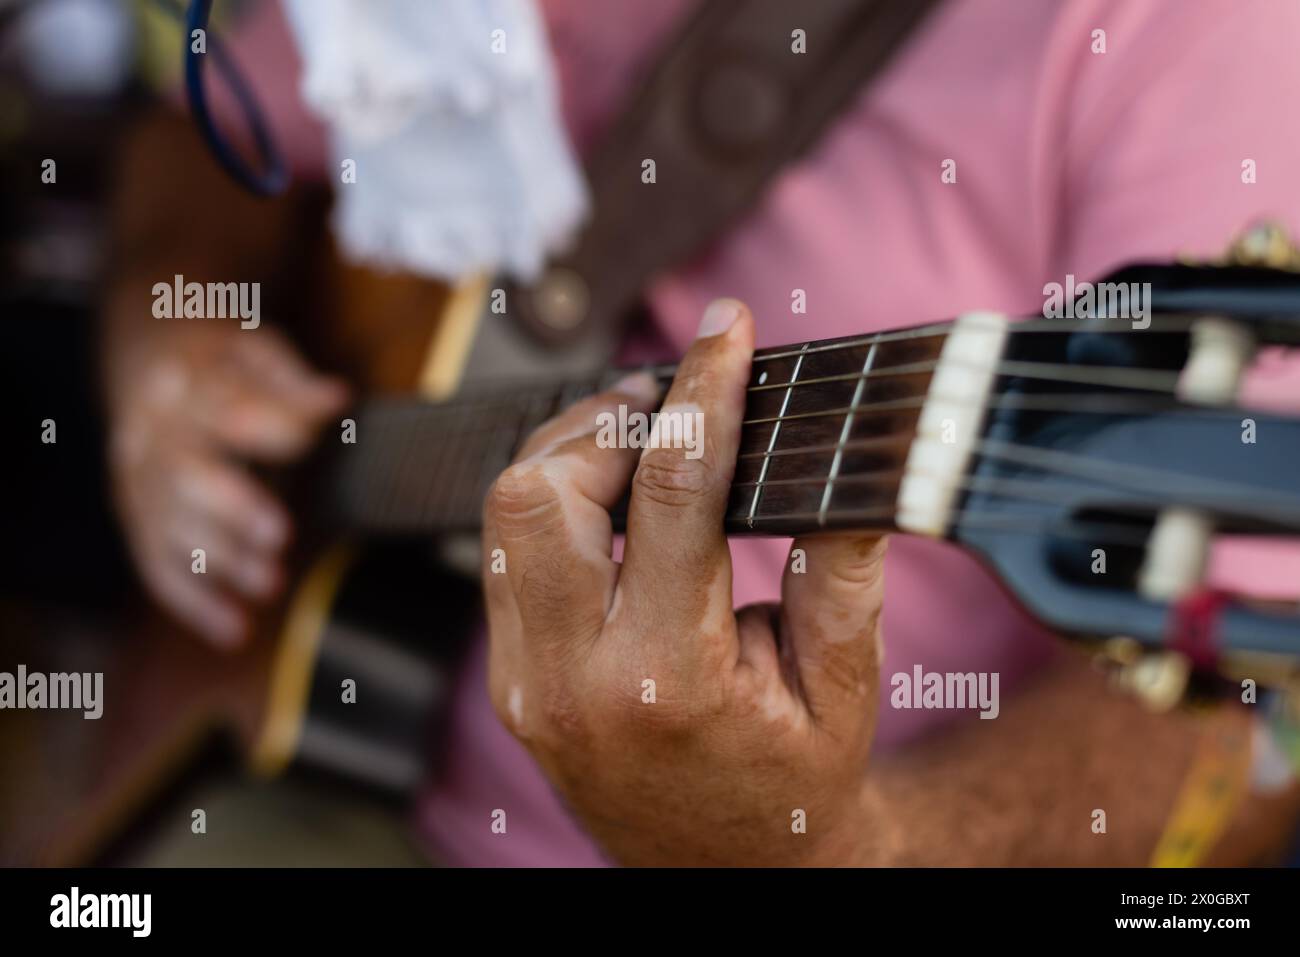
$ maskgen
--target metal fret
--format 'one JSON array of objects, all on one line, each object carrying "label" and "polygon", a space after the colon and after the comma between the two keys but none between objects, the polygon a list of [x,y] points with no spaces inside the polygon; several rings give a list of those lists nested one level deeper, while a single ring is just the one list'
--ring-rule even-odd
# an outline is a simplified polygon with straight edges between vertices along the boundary
[{"label": "metal fret", "polygon": [[831,500],[833,487],[841,466],[845,446],[849,440],[854,415],[861,401],[868,375],[873,365],[877,350],[877,343],[873,342],[868,350],[860,376],[857,381],[850,405],[846,413],[839,442],[837,444],[823,494],[821,505],[818,512],[818,525],[824,528]]},{"label": "metal fret", "polygon": [[795,362],[777,419],[774,423],[762,464],[747,517],[748,526],[752,529],[770,462],[770,457],[775,447],[781,427],[781,420],[785,415],[794,388],[798,378],[804,357],[812,343],[805,343],[799,352]]}]

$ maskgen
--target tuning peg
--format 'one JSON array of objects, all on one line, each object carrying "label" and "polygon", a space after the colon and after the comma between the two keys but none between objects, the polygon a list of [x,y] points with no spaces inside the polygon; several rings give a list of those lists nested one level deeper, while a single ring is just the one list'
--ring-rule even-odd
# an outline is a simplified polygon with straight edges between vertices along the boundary
[{"label": "tuning peg", "polygon": [[1166,651],[1147,653],[1133,638],[1115,637],[1104,643],[1098,660],[1109,673],[1112,686],[1137,698],[1147,710],[1157,713],[1167,712],[1179,704],[1187,693],[1192,672],[1190,661],[1182,654]]},{"label": "tuning peg", "polygon": [[1193,322],[1188,357],[1180,376],[1177,389],[1179,397],[1185,401],[1208,405],[1226,405],[1235,401],[1241,381],[1258,348],[1255,338],[1244,324],[1217,317],[1202,317]]},{"label": "tuning peg", "polygon": [[[1192,509],[1169,507],[1160,512],[1148,541],[1145,559],[1139,576],[1138,591],[1142,596],[1159,601],[1171,601],[1182,597],[1198,587],[1203,576],[1213,535],[1213,524],[1205,513]],[[1241,379],[1255,351],[1255,339],[1242,324],[1215,317],[1202,317],[1193,324],[1189,354],[1178,384],[1178,394],[1183,400],[1211,405],[1227,405],[1235,399]]]},{"label": "tuning peg", "polygon": [[1251,227],[1238,236],[1230,246],[1224,261],[1228,265],[1275,268],[1291,271],[1300,271],[1300,250],[1291,239],[1287,231],[1277,223],[1264,222]]}]

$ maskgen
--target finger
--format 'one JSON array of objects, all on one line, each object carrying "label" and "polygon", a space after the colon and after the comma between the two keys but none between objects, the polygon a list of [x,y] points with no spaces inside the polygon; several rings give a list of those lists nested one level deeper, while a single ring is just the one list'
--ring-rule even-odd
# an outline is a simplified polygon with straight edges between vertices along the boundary
[{"label": "finger", "polygon": [[628,404],[630,399],[637,411],[648,412],[659,398],[660,390],[655,379],[649,373],[637,373],[626,377],[605,392],[581,400],[537,428],[525,441],[516,457],[516,461],[533,457],[572,438],[591,435],[598,431],[597,418],[603,412],[613,411],[617,415],[617,403]]},{"label": "finger", "polygon": [[781,622],[785,611],[778,603],[760,603],[746,606],[736,612],[739,652],[737,667],[746,671],[748,680],[753,683],[754,696],[761,704],[764,717],[774,729],[778,724],[797,731],[813,719],[803,696],[793,652],[789,642],[779,642],[777,636],[785,629]]},{"label": "finger", "polygon": [[274,553],[241,545],[234,534],[207,512],[180,512],[169,525],[167,533],[173,549],[182,561],[194,562],[194,549],[203,549],[204,573],[232,587],[237,593],[255,601],[262,601],[274,595],[282,585],[282,576]]},{"label": "finger", "polygon": [[241,469],[208,455],[200,455],[191,461],[178,477],[176,489],[179,502],[184,509],[208,514],[238,537],[242,543],[252,550],[276,552],[287,543],[291,528],[288,512],[280,502]]},{"label": "finger", "polygon": [[861,726],[874,711],[881,651],[880,620],[883,598],[883,564],[887,538],[856,533],[834,533],[797,539],[791,548],[803,550],[798,562],[788,561],[782,584],[784,615],[782,643],[788,646],[804,698],[817,723],[841,728]]},{"label": "finger", "polygon": [[198,406],[196,413],[201,422],[221,444],[237,454],[250,458],[275,463],[282,463],[294,460],[306,452],[314,441],[321,423],[320,416],[303,409],[282,397],[250,383],[226,381],[196,399]]},{"label": "finger", "polygon": [[246,617],[237,605],[223,596],[213,587],[192,574],[188,564],[178,564],[166,558],[145,562],[144,573],[146,584],[159,602],[182,622],[214,645],[230,648],[242,643],[246,635],[248,625]]},{"label": "finger", "polygon": [[244,372],[286,400],[308,412],[323,414],[341,409],[348,402],[349,391],[345,383],[336,377],[324,375],[311,368],[292,345],[273,329],[266,327],[253,335],[241,335],[236,342],[236,353]]},{"label": "finger", "polygon": [[706,311],[696,340],[679,367],[656,424],[657,442],[643,451],[633,482],[620,593],[627,598],[626,611],[672,635],[696,635],[710,615],[723,614],[730,621],[732,609],[730,558],[722,523],[735,465],[753,345],[753,321],[748,309],[736,300],[716,300]]},{"label": "finger", "polygon": [[600,632],[612,599],[616,570],[612,557],[612,527],[608,511],[622,497],[635,467],[638,451],[633,448],[620,448],[598,441],[602,413],[617,416],[619,407],[646,413],[657,399],[657,389],[643,377],[631,377],[612,390],[568,410],[541,430],[543,439],[525,445],[532,453],[514,463],[494,484],[485,506],[484,543],[484,586],[490,613],[496,609],[504,621],[514,608],[530,641],[577,641]]}]

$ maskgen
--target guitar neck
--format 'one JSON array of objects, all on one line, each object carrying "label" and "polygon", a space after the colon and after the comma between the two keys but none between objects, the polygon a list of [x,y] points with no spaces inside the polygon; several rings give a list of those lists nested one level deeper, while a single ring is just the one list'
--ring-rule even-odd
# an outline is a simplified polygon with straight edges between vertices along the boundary
[{"label": "guitar neck", "polygon": [[[737,462],[724,524],[730,533],[794,535],[826,528],[856,527],[891,531],[903,468],[948,324],[889,333],[758,350],[753,361]],[[392,535],[476,531],[486,491],[533,429],[573,402],[613,384],[625,371],[609,371],[591,378],[480,391],[441,404],[405,399],[376,399],[354,412],[356,441],[333,452],[325,507],[331,524],[363,534]],[[666,386],[676,371],[673,366],[649,369]]]},{"label": "guitar neck", "polygon": [[[728,533],[790,535],[846,528],[944,538],[981,557],[1033,617],[1057,632],[1094,639],[1120,634],[1144,646],[1165,648],[1181,619],[1181,601],[1199,595],[1213,534],[1293,535],[1300,521],[1294,483],[1300,419],[1251,410],[1249,422],[1272,437],[1241,456],[1240,408],[1227,388],[1248,362],[1251,344],[1290,345],[1299,340],[1300,287],[1182,267],[1130,267],[1115,276],[1152,276],[1145,326],[1113,314],[1012,321],[1002,313],[968,312],[951,323],[763,350],[754,355],[724,525]],[[327,515],[338,526],[367,535],[425,535],[476,530],[487,489],[532,430],[569,404],[616,381],[617,372],[586,380],[481,392],[446,403],[373,402],[357,411],[356,445],[334,446]],[[1295,657],[1296,618],[1231,601],[1218,612],[1219,646],[1226,651]],[[685,430],[661,429],[652,434],[688,440]],[[1294,680],[1294,666],[1288,662],[1273,680]],[[675,369],[652,370],[666,386]]]}]

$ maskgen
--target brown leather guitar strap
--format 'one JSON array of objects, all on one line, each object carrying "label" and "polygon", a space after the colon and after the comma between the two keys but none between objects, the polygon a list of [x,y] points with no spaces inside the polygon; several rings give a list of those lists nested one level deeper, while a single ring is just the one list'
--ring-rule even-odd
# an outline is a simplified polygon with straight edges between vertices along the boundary
[{"label": "brown leather guitar strap", "polygon": [[[593,215],[568,254],[554,259],[540,281],[528,290],[510,290],[507,312],[543,343],[561,344],[620,326],[651,277],[703,250],[749,208],[781,168],[804,153],[842,110],[848,106],[941,0],[703,0],[692,17],[668,43],[661,58],[589,161],[587,175],[593,198]],[[646,160],[654,162],[654,182],[647,182]]]}]

